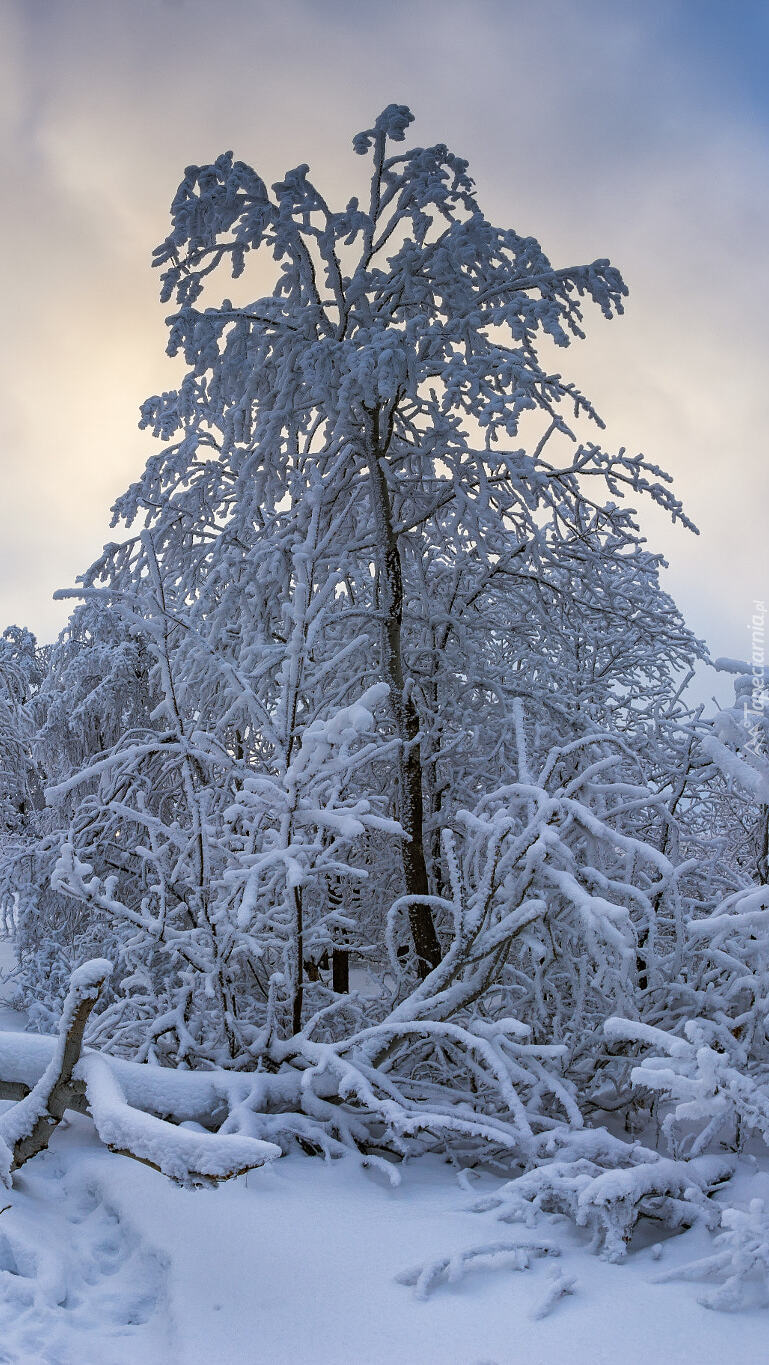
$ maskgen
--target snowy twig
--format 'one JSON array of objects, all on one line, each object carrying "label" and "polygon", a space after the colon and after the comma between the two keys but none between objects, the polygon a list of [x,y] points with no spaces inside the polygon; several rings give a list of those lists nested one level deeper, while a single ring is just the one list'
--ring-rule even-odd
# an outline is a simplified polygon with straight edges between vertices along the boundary
[{"label": "snowy twig", "polygon": [[532,1259],[561,1255],[560,1250],[555,1244],[548,1242],[525,1242],[518,1241],[485,1244],[426,1262],[399,1273],[395,1278],[398,1283],[414,1287],[416,1297],[425,1300],[440,1283],[456,1283],[471,1270],[486,1269],[510,1269],[518,1271],[529,1269]]}]

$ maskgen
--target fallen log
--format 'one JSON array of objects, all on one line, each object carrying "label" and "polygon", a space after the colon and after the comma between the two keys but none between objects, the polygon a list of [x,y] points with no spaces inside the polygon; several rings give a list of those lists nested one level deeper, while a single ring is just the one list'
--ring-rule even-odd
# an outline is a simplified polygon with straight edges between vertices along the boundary
[{"label": "fallen log", "polygon": [[[236,1072],[179,1070],[108,1056],[110,1071],[117,1079],[128,1103],[175,1123],[196,1122],[214,1131],[229,1111],[248,1091],[253,1078]],[[18,1100],[26,1096],[40,1079],[50,1064],[57,1045],[56,1036],[0,1031],[0,1099]],[[76,1073],[69,1086],[67,1108],[85,1114],[89,1113],[83,1080]],[[94,1050],[84,1047],[81,1061]]]},{"label": "fallen log", "polygon": [[[245,1135],[180,1128],[179,1101],[187,1090],[187,1122],[201,1109],[211,1123],[216,1108],[228,1112],[227,1095],[216,1085],[195,1083],[195,1073],[175,1073],[143,1064],[123,1063],[90,1050],[81,1055],[86,1021],[112,968],[105,959],[95,959],[74,972],[63,1011],[58,1039],[8,1033],[0,1035],[0,1098],[17,1101],[0,1119],[0,1179],[8,1186],[15,1170],[46,1147],[66,1108],[90,1115],[101,1139],[111,1150],[149,1165],[181,1184],[211,1184],[241,1174],[281,1155],[278,1145]],[[131,1102],[134,1094],[142,1099],[138,1105]],[[183,1081],[169,1083],[171,1076],[177,1076]],[[153,1112],[158,1105],[165,1113]],[[170,1112],[175,1122],[164,1116]]]}]

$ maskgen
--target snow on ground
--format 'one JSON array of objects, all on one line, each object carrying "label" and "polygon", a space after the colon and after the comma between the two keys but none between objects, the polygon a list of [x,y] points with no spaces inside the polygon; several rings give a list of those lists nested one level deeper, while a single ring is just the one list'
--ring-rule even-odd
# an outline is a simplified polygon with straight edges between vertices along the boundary
[{"label": "snow on ground", "polygon": [[[55,1134],[49,1150],[23,1167],[10,1191],[0,1191],[0,1256],[0,1365],[343,1365],[553,1365],[564,1360],[586,1365],[648,1365],[649,1360],[687,1365],[754,1365],[766,1359],[767,1312],[714,1313],[698,1305],[696,1284],[654,1284],[654,1275],[705,1253],[706,1236],[696,1230],[666,1241],[658,1260],[651,1228],[623,1265],[610,1265],[587,1253],[582,1236],[559,1219],[548,1219],[535,1229],[498,1224],[467,1209],[473,1198],[448,1165],[428,1158],[403,1169],[401,1186],[392,1189],[380,1174],[361,1170],[352,1160],[330,1163],[292,1156],[211,1191],[184,1191],[137,1162],[110,1154],[96,1140],[90,1121],[74,1114]],[[423,1303],[394,1276],[427,1259],[491,1241],[542,1241],[555,1241],[562,1256],[534,1261],[527,1271],[476,1271],[457,1284],[441,1286]],[[576,1281],[573,1294],[561,1299],[544,1320],[535,1316],[558,1269]],[[734,1198],[769,1194],[769,1179],[746,1162]],[[472,1179],[472,1192],[485,1193],[497,1183],[491,1176]],[[24,1022],[5,1011],[0,1028]]]}]

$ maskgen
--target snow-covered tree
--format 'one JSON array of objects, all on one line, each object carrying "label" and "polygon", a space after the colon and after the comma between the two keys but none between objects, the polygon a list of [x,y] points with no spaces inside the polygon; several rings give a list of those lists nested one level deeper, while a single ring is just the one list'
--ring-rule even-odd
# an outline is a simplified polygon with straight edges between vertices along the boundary
[{"label": "snow-covered tree", "polygon": [[[696,864],[695,777],[712,768],[680,689],[702,651],[659,584],[660,558],[647,550],[630,501],[644,496],[685,521],[663,473],[643,458],[596,444],[601,422],[590,401],[552,367],[554,350],[582,337],[586,302],[610,317],[621,311],[626,286],[610,263],[555,269],[534,240],[488,223],[464,162],[442,146],[401,150],[412,115],[393,104],[353,144],[368,164],[363,198],[333,209],[300,165],[272,188],[231,154],[187,171],[173,203],[171,233],[155,254],[171,313],[169,351],[187,366],[179,388],[147,400],[141,420],[163,443],[113,512],[129,529],[84,576],[69,632],[54,652],[46,724],[42,731],[51,826],[45,848],[54,896],[70,910],[83,957],[106,951],[116,967],[92,1021],[92,1040],[140,1059],[259,1073],[227,1119],[230,1131],[332,1152],[351,1147],[409,1152],[450,1144],[471,1160],[481,1147],[526,1168],[607,1106],[631,1111],[640,1101],[628,1078],[633,1058],[603,1037],[609,1015],[682,1026],[695,987],[684,971],[689,919],[711,911]],[[256,251],[276,264],[272,291],[253,300],[246,271]],[[239,298],[207,298],[228,267]],[[353,961],[353,988],[325,966]]]},{"label": "snow-covered tree", "polygon": [[41,770],[36,756],[36,738],[39,727],[39,694],[47,669],[46,651],[39,649],[34,636],[26,628],[10,627],[4,631],[0,641],[0,923],[15,927],[20,915],[35,900],[34,848],[42,829],[41,813],[45,803]]},{"label": "snow-covered tree", "polygon": [[[452,755],[473,706],[463,675],[479,607],[499,610],[505,632],[536,605],[543,621],[568,556],[573,570],[621,563],[653,590],[657,564],[642,548],[631,510],[595,494],[647,493],[677,517],[683,516],[658,470],[638,456],[607,453],[572,430],[571,417],[600,425],[590,401],[541,361],[537,347],[582,336],[582,299],[593,300],[608,317],[621,309],[625,286],[609,263],[555,270],[533,239],[493,227],[481,213],[465,163],[442,146],[396,153],[412,117],[405,107],[391,105],[353,145],[370,163],[366,198],[334,211],[300,166],[269,191],[259,175],[227,154],[210,167],[189,167],[172,206],[172,233],[155,254],[163,273],[163,299],[175,298],[168,351],[183,354],[189,369],[179,389],[147,401],[141,421],[170,444],[149,462],[144,476],[116,506],[116,517],[145,516],[151,531],[107,552],[87,577],[116,598],[152,573],[187,607],[179,667],[198,710],[203,673],[217,691],[218,716],[261,739],[281,668],[298,669],[287,654],[304,643],[285,627],[296,547],[304,545],[314,497],[319,507],[307,594],[324,598],[324,634],[331,619],[351,653],[339,685],[387,684],[394,745],[387,783],[391,812],[406,834],[393,845],[421,975],[439,962],[441,947],[425,897],[432,891],[424,812],[432,816],[433,849],[440,824],[452,816],[437,793],[452,782]],[[256,301],[199,306],[212,275],[225,264],[238,279],[254,250],[276,259],[274,292]],[[435,716],[458,686],[466,690],[456,727]],[[299,689],[293,723],[299,731],[313,708]],[[525,430],[532,452],[519,444]]]},{"label": "snow-covered tree", "polygon": [[[170,234],[154,254],[171,311],[168,349],[185,367],[178,387],[145,402],[140,420],[161,442],[113,513],[123,532],[67,595],[79,599],[67,629],[48,653],[18,629],[0,641],[0,898],[18,947],[17,987],[38,1028],[63,1020],[44,1075],[0,1075],[6,1099],[31,1090],[5,1117],[0,1155],[5,1177],[42,1146],[68,1104],[90,1113],[104,1139],[179,1178],[220,1178],[292,1148],[378,1161],[442,1150],[459,1163],[496,1162],[508,1180],[478,1211],[510,1222],[558,1211],[592,1230],[595,1247],[619,1260],[641,1216],[718,1230],[720,1207],[711,1197],[746,1139],[769,1142],[769,962],[766,945],[769,780],[765,675],[753,665],[722,661],[737,678],[737,701],[713,717],[686,699],[694,664],[708,656],[660,585],[661,558],[647,549],[633,504],[644,497],[688,525],[663,473],[641,456],[598,445],[601,421],[590,400],[556,369],[556,351],[581,338],[589,304],[609,318],[621,312],[626,286],[608,261],[556,269],[535,240],[487,222],[465,162],[443,147],[404,147],[411,113],[392,104],[352,144],[366,164],[361,197],[333,208],[301,165],[272,187],[231,154],[187,171],[172,204]],[[726,1281],[711,1302],[734,1306],[766,1290],[766,1215],[725,1208],[716,1254],[690,1269]],[[420,1293],[479,1264],[520,1264],[520,1245],[491,1240],[405,1273]],[[258,299],[248,281],[255,252],[272,281]],[[216,1129],[204,1142],[168,1122]],[[87,1018],[92,1046],[73,1072]]]},{"label": "snow-covered tree", "polygon": [[40,779],[32,754],[32,742],[35,731],[33,701],[40,688],[46,669],[45,654],[38,649],[36,639],[27,629],[8,627],[0,638],[0,824],[5,831],[21,830],[31,811],[41,808],[44,803]]}]

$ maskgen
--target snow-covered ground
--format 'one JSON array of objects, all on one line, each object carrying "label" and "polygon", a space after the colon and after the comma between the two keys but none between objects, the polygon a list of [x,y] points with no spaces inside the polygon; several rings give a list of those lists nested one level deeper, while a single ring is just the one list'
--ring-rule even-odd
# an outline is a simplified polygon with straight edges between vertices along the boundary
[{"label": "snow-covered ground", "polygon": [[[26,1165],[0,1202],[0,1271],[0,1365],[319,1365],[551,1365],[566,1360],[586,1365],[648,1365],[649,1361],[702,1365],[754,1365],[766,1359],[767,1312],[717,1314],[698,1305],[696,1284],[654,1284],[655,1275],[706,1252],[706,1235],[694,1229],[655,1248],[651,1229],[622,1266],[608,1264],[587,1253],[581,1235],[557,1218],[533,1228],[501,1225],[468,1210],[474,1195],[497,1184],[487,1175],[462,1188],[450,1167],[431,1158],[405,1168],[399,1188],[345,1160],[333,1163],[293,1156],[212,1191],[182,1191],[149,1168],[109,1153],[98,1143],[89,1120],[74,1115],[55,1134],[49,1150]],[[529,1270],[478,1270],[455,1285],[440,1285],[425,1302],[394,1277],[415,1264],[487,1242],[537,1242],[553,1242],[561,1256],[533,1259]],[[746,1164],[730,1199],[769,1195],[769,1177]],[[558,1272],[576,1283],[544,1319],[536,1316]],[[23,1020],[5,1010],[0,1028],[19,1027]]]}]

